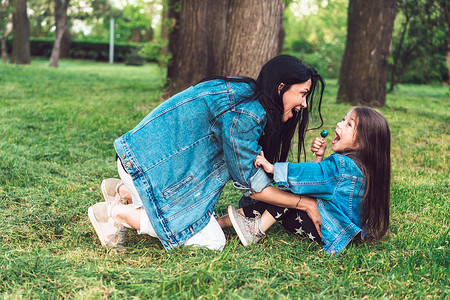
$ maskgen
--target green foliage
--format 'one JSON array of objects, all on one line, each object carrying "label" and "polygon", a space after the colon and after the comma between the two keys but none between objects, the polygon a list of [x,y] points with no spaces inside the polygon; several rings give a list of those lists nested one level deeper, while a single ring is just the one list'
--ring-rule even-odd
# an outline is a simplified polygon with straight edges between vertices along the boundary
[{"label": "green foliage", "polygon": [[447,52],[448,28],[445,17],[445,13],[440,0],[398,0],[397,14],[394,28],[393,39],[393,45],[390,59],[388,61],[390,65],[390,84],[392,86],[399,82],[412,83],[441,83],[447,75],[448,69],[445,56]]},{"label": "green foliage", "polygon": [[[177,298],[235,299],[284,298],[329,299],[449,299],[450,293],[448,259],[450,255],[449,149],[450,141],[450,118],[448,106],[448,87],[436,86],[402,85],[387,97],[386,106],[381,109],[391,126],[393,178],[391,190],[391,223],[389,236],[378,243],[371,241],[351,245],[338,257],[329,257],[316,245],[286,232],[279,226],[273,226],[261,243],[243,248],[233,230],[226,230],[227,244],[222,253],[186,247],[166,252],[156,239],[127,232],[126,252],[102,249],[87,216],[87,207],[103,199],[99,187],[103,178],[117,177],[112,143],[118,136],[131,129],[152,109],[160,103],[164,73],[157,65],[150,64],[140,67],[62,60],[57,69],[48,68],[47,61],[34,61],[28,66],[0,64],[0,135],[0,273],[0,294],[7,299],[46,299],[63,298],[86,299],[111,298],[140,299]],[[324,129],[333,132],[335,125],[351,106],[334,101],[337,90],[336,80],[328,80],[323,104],[324,128],[308,133],[307,144]],[[240,194],[230,184],[226,187],[215,211],[221,216],[229,204],[236,204]]]},{"label": "green foliage", "polygon": [[126,65],[139,66],[145,65],[144,64],[145,61],[143,57],[139,55],[140,48],[139,50],[139,48],[135,48],[137,49],[133,49],[126,57],[125,62]]},{"label": "green foliage", "polygon": [[328,78],[337,78],[339,74],[340,63],[344,52],[346,35],[347,9],[348,1],[344,0],[326,1],[308,1],[292,0],[284,13],[285,39],[283,49],[283,53],[294,55],[300,58],[317,69],[320,74]]}]

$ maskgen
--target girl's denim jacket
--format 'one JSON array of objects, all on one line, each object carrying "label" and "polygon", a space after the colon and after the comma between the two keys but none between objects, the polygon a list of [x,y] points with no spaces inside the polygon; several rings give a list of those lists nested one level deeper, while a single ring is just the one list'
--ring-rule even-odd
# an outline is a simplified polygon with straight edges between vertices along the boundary
[{"label": "girl's denim jacket", "polygon": [[205,227],[209,221],[221,193],[226,183],[232,178],[234,185],[247,196],[260,191],[270,184],[270,180],[262,169],[256,169],[253,165],[253,160],[261,150],[258,142],[266,122],[266,112],[257,100],[240,101],[252,94],[250,86],[245,83],[226,82],[222,80],[213,80],[204,82],[191,87],[164,102],[146,116],[136,127],[116,140],[114,144],[117,153],[125,168],[132,178],[154,229],[166,249],[171,249],[181,245],[188,239]]},{"label": "girl's denim jacket", "polygon": [[280,189],[287,189],[294,193],[312,197],[317,199],[318,207],[322,219],[321,223],[322,239],[325,244],[323,247],[327,253],[332,253],[339,254],[359,232],[363,238],[365,231],[362,225],[362,210],[361,203],[363,199],[365,188],[365,183],[363,175],[360,169],[353,160],[344,155],[334,153],[319,163],[298,163],[294,164],[286,163],[277,163],[274,167],[274,179]]}]

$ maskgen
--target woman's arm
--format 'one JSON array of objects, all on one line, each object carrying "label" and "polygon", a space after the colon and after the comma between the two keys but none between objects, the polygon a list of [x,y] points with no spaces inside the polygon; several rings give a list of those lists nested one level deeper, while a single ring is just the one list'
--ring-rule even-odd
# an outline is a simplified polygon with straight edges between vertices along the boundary
[{"label": "woman's arm", "polygon": [[313,222],[320,236],[322,236],[320,229],[321,219],[316,200],[308,197],[285,192],[278,189],[272,186],[268,186],[258,193],[255,193],[250,196],[251,198],[278,206],[301,210],[306,212]]}]

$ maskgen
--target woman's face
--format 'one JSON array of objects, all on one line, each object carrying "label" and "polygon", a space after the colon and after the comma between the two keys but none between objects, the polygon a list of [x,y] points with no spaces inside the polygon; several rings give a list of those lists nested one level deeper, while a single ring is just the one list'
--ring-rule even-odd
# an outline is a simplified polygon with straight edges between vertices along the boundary
[{"label": "woman's face", "polygon": [[[298,112],[303,108],[307,108],[307,99],[306,99],[311,87],[311,78],[305,82],[292,85],[283,95],[283,100],[284,110],[282,118],[283,123],[287,121],[293,117],[293,110]],[[281,83],[278,88],[278,92],[280,93],[284,86],[284,83]]]}]

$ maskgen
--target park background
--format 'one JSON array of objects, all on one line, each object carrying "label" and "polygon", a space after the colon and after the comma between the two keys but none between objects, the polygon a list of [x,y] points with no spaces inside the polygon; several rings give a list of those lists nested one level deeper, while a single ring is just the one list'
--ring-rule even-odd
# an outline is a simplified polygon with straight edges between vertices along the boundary
[{"label": "park background", "polygon": [[[448,1],[346,1],[342,0],[262,1],[202,1],[116,1],[81,1],[1,0],[0,20],[3,62],[0,66],[0,240],[0,293],[3,298],[93,298],[327,298],[446,299],[450,297],[449,267],[449,143],[449,71],[447,58],[449,41]],[[184,247],[166,252],[158,240],[128,232],[125,253],[102,248],[87,217],[87,207],[103,199],[98,186],[105,177],[117,177],[114,162],[113,140],[130,129],[169,95],[213,72],[223,75],[253,75],[263,61],[279,53],[293,54],[315,67],[327,80],[323,104],[324,127],[307,133],[306,147],[323,128],[330,132],[353,104],[374,105],[387,117],[392,134],[391,224],[389,234],[381,241],[350,245],[340,256],[331,257],[305,239],[288,234],[279,225],[271,228],[264,242],[245,248],[241,246],[233,230],[226,230],[227,245],[221,253]],[[377,47],[383,55],[362,65],[364,48],[348,44],[348,36],[358,34],[358,28],[366,28],[367,38],[357,43]],[[229,184],[219,201],[216,212],[221,216],[229,204],[237,204],[239,193]],[[392,23],[390,35],[371,23],[370,12],[390,17],[380,25]],[[29,35],[24,39],[18,28],[25,22],[16,15],[26,5]],[[113,63],[109,63],[110,22],[114,19],[115,54]],[[235,46],[229,36],[238,36],[237,28],[246,34],[247,42]],[[64,34],[59,35],[55,20],[61,18],[67,4]],[[265,40],[264,30],[275,30],[276,39]],[[351,72],[351,62],[359,63],[364,73]],[[55,37],[60,40],[60,55],[54,57]],[[372,45],[378,39],[391,41],[386,45]],[[365,16],[356,27],[355,13]],[[225,25],[227,35],[216,35]],[[368,77],[370,67],[379,68]],[[374,2],[374,7],[360,4]],[[308,152],[305,160],[313,158]]]}]

